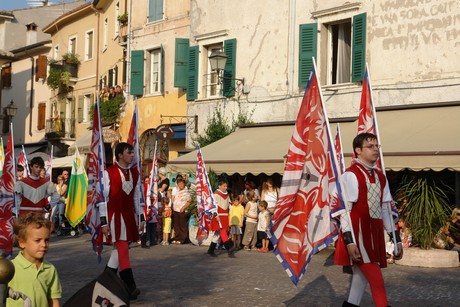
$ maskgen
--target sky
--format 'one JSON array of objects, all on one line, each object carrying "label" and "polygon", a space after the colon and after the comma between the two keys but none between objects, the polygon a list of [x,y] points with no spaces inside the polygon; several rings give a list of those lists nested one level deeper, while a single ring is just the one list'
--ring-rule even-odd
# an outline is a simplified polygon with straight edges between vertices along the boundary
[{"label": "sky", "polygon": [[[28,0],[0,0],[0,10],[11,10],[29,7]],[[49,0],[49,4],[50,3],[71,2],[76,0]]]}]

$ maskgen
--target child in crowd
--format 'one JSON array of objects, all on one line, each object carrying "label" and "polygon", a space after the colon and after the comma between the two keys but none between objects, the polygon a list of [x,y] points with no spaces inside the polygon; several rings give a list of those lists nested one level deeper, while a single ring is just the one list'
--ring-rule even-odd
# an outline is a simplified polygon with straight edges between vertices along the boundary
[{"label": "child in crowd", "polygon": [[259,202],[258,207],[259,211],[258,218],[257,230],[258,238],[262,242],[262,246],[259,250],[259,252],[269,252],[268,245],[269,243],[267,233],[269,227],[270,219],[270,212],[267,210],[268,204],[267,202],[263,200]]},{"label": "child in crowd", "polygon": [[253,189],[252,191],[248,191],[247,196],[248,201],[245,207],[246,225],[242,243],[244,246],[244,250],[255,250],[257,241],[257,227],[258,219],[257,202],[258,196]]},{"label": "child in crowd", "polygon": [[163,208],[163,214],[162,212],[163,220],[163,240],[161,244],[164,245],[169,245],[169,235],[171,232],[172,218],[172,211],[170,203],[170,200],[168,196],[164,196],[162,200]]},{"label": "child in crowd", "polygon": [[241,242],[242,230],[244,215],[244,208],[241,203],[243,199],[243,195],[232,194],[232,201],[229,213],[230,223],[230,232],[233,243],[233,246],[232,250],[239,250]]},{"label": "child in crowd", "polygon": [[[50,237],[51,222],[40,213],[26,213],[17,220],[14,225],[14,232],[21,250],[17,257],[12,261],[15,267],[15,275],[8,285],[12,289],[23,293],[31,299],[31,306],[50,306],[55,307],[60,306],[60,300],[62,292],[61,286],[57,271],[55,267],[44,259],[44,257],[48,250]],[[7,300],[7,306],[23,306],[23,301],[19,300],[15,301],[9,298]]]},{"label": "child in crowd", "polygon": [[401,216],[398,222],[398,225],[400,229],[400,236],[403,248],[407,248],[411,246],[412,236],[410,229],[406,226],[405,221],[406,220],[402,217]]}]

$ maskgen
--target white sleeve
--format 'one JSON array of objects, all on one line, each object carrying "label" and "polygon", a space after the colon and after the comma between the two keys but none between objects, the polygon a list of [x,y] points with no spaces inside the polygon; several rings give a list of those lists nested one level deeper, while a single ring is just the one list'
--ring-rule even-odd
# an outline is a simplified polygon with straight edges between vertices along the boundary
[{"label": "white sleeve", "polygon": [[340,224],[342,232],[352,231],[352,227],[350,217],[348,212],[350,212],[353,206],[353,203],[357,201],[359,192],[358,187],[358,182],[357,178],[355,174],[347,171],[342,176],[342,186],[344,190],[344,194],[346,211],[340,215]]},{"label": "white sleeve", "polygon": [[107,171],[104,171],[104,174],[102,179],[104,188],[104,191],[101,192],[104,193],[105,202],[102,202],[98,204],[99,213],[101,217],[107,217],[107,204],[109,200],[110,186],[110,179],[108,175]]}]

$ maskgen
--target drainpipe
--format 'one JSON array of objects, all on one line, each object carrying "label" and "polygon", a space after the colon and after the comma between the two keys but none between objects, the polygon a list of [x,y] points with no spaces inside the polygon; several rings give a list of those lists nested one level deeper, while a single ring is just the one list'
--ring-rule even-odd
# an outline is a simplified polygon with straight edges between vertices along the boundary
[{"label": "drainpipe", "polygon": [[29,126],[29,136],[33,137],[32,136],[32,125],[33,111],[34,93],[34,80],[35,62],[34,57],[30,57],[32,63],[31,72],[31,83],[30,92],[30,107]]},{"label": "drainpipe", "polygon": [[128,95],[128,102],[129,100],[130,84],[130,80],[131,60],[130,56],[131,48],[131,30],[132,4],[132,0],[128,0],[128,9],[127,7],[128,13],[128,23],[127,28],[128,26],[127,33],[127,55],[126,76],[126,88]]},{"label": "drainpipe", "polygon": [[91,7],[96,14],[97,16],[97,29],[96,33],[97,37],[96,40],[96,51],[97,49],[96,56],[96,76],[95,85],[96,93],[99,89],[99,62],[100,44],[99,40],[100,24],[100,14],[98,10],[92,5],[91,6]]},{"label": "drainpipe", "polygon": [[288,48],[289,58],[288,62],[289,80],[288,79],[289,85],[288,93],[291,97],[293,96],[294,88],[294,65],[295,43],[295,28],[296,0],[290,0],[290,12],[289,19],[290,17],[289,26],[289,43]]}]

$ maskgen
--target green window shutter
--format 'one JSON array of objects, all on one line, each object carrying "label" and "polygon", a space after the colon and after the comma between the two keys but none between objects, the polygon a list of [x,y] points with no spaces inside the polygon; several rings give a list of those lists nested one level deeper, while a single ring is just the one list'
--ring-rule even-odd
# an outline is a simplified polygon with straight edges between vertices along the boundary
[{"label": "green window shutter", "polygon": [[303,24],[299,26],[299,60],[298,85],[300,89],[306,86],[313,68],[313,63],[312,58],[315,57],[316,59],[317,49],[317,23],[311,24]]},{"label": "green window shutter", "polygon": [[235,95],[235,88],[236,66],[236,46],[237,44],[236,39],[224,40],[224,51],[227,56],[227,59],[223,75],[224,76],[223,83],[223,96],[227,97],[231,97]]},{"label": "green window shutter", "polygon": [[115,66],[113,69],[114,75],[113,86],[119,85],[118,84],[118,66]]},{"label": "green window shutter", "polygon": [[174,87],[181,88],[187,88],[188,78],[188,66],[189,44],[189,39],[176,38],[175,45],[175,56],[174,79]]},{"label": "green window shutter", "polygon": [[198,89],[198,65],[199,47],[197,46],[193,46],[189,48],[189,53],[188,74],[187,97],[188,101],[197,99]]},{"label": "green window shutter", "polygon": [[113,75],[113,69],[109,69],[108,72],[108,86],[110,87],[114,86]]},{"label": "green window shutter", "polygon": [[77,117],[78,123],[81,123],[83,120],[83,111],[84,101],[84,97],[85,96],[82,95],[78,96],[78,119]]},{"label": "green window shutter", "polygon": [[139,96],[143,95],[144,83],[144,50],[132,50],[131,53],[131,75],[130,94],[132,95]]},{"label": "green window shutter", "polygon": [[352,44],[352,82],[357,82],[363,80],[364,76],[366,57],[366,13],[365,13],[354,16],[353,18],[352,33],[353,31]]},{"label": "green window shutter", "polygon": [[148,21],[151,22],[161,20],[163,19],[163,0],[149,0],[149,12]]},{"label": "green window shutter", "polygon": [[164,66],[165,65],[164,62],[165,62],[164,59],[165,55],[163,46],[161,44],[160,57],[160,91],[164,96],[164,75],[165,71]]}]

